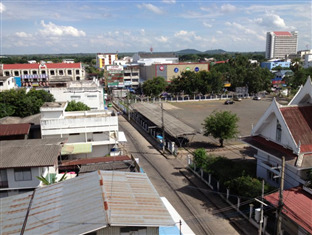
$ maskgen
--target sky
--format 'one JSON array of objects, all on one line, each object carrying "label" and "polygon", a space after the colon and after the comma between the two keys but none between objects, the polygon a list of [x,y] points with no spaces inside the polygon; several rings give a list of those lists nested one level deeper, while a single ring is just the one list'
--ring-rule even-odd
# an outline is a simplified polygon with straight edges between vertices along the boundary
[{"label": "sky", "polygon": [[95,1],[81,0],[18,0],[0,1],[0,17],[1,22],[0,55],[21,54],[88,53],[105,53],[149,51],[152,47],[154,52],[172,52],[187,49],[195,49],[201,51],[216,49],[221,49],[232,52],[244,52],[265,51],[266,32],[273,31],[298,31],[298,50],[312,49],[312,0],[272,0],[256,0],[222,1],[196,0],[157,0],[151,1],[135,0],[99,0]]}]

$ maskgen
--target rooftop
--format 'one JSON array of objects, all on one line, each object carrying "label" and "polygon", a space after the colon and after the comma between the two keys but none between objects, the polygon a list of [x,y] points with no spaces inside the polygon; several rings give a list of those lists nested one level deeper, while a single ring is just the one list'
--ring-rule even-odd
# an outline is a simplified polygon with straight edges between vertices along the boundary
[{"label": "rooftop", "polygon": [[164,53],[166,52],[162,53],[151,53],[141,52],[137,54],[142,58],[177,58],[177,55],[174,53],[166,53],[168,52]]},{"label": "rooftop", "polygon": [[282,114],[284,118],[297,145],[300,145],[301,152],[312,152],[312,105],[308,105],[310,106],[306,106],[282,107],[280,109]]},{"label": "rooftop", "polygon": [[[163,113],[164,119],[164,125],[165,131],[169,134],[174,137],[178,137],[188,135],[192,135],[196,134],[196,130],[186,124],[168,113],[164,111]],[[148,119],[160,128],[162,127],[162,119],[161,117],[162,113],[161,109],[160,104],[140,103],[136,103],[131,105],[133,109],[139,112]]]},{"label": "rooftop", "polygon": [[0,127],[0,136],[4,136],[21,135],[27,135],[29,132],[31,124],[27,123],[22,123],[24,124],[1,124]]},{"label": "rooftop", "polygon": [[[0,229],[4,234],[20,233],[25,220],[25,233],[34,234],[83,234],[111,226],[125,226],[129,227],[138,226],[147,227],[174,226],[175,224],[152,184],[145,173],[138,173],[111,171],[97,171],[41,188],[37,188],[34,192],[27,193],[0,199],[0,204],[4,206],[0,211]],[[32,203],[30,205],[30,199],[33,195]],[[29,206],[29,214],[26,213]]]},{"label": "rooftop", "polygon": [[291,32],[285,31],[274,31],[274,34],[277,36],[292,36]]},{"label": "rooftop", "polygon": [[[283,201],[284,207],[283,205],[282,213],[305,229],[309,234],[312,234],[312,209],[311,211],[312,205],[312,195],[302,189],[302,188],[298,187],[297,188],[293,188],[283,191]],[[278,206],[279,192],[278,192],[265,196],[265,200],[269,201],[273,205],[276,207]]]},{"label": "rooftop", "polygon": [[0,147],[1,155],[0,168],[32,167],[49,166],[53,166],[57,160],[57,158],[61,152],[62,144],[67,140],[63,138],[50,138],[48,139],[34,139],[20,140],[0,141]]},{"label": "rooftop", "polygon": [[64,108],[67,102],[45,102],[42,106],[42,108]]},{"label": "rooftop", "polygon": [[71,68],[79,68],[81,67],[81,63],[46,63],[43,65],[42,65],[38,63],[33,63],[35,64],[3,64],[3,68],[4,70],[17,69],[15,70],[24,69],[38,69],[44,66],[47,66],[48,69],[54,69]]}]

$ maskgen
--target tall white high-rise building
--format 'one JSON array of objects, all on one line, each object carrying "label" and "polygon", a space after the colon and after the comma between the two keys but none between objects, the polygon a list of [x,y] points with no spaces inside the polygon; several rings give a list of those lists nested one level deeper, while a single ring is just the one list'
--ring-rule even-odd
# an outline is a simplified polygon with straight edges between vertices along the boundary
[{"label": "tall white high-rise building", "polygon": [[267,32],[266,45],[266,57],[267,59],[278,58],[285,58],[285,55],[290,54],[295,54],[297,53],[298,41],[298,32],[296,31],[291,32],[285,31],[275,31],[271,32]]}]

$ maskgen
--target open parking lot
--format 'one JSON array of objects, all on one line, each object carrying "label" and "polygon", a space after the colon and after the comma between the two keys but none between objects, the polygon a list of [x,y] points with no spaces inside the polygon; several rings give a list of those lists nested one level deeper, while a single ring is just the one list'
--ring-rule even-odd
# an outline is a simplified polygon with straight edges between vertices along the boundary
[{"label": "open parking lot", "polygon": [[[250,135],[253,125],[255,125],[271,103],[272,98],[265,98],[260,100],[244,99],[241,101],[237,101],[233,104],[228,105],[224,104],[225,100],[220,100],[185,102],[172,102],[164,107],[166,111],[187,124],[199,131],[203,130],[202,124],[204,119],[208,116],[215,111],[221,111],[225,110],[230,111],[237,114],[239,118],[239,124],[238,122],[240,132],[239,136],[245,136]],[[217,143],[217,141],[212,138],[205,137],[201,134],[197,134],[192,140],[192,142],[208,142]],[[238,139],[233,141],[229,141],[233,144],[237,143],[241,143]]]}]

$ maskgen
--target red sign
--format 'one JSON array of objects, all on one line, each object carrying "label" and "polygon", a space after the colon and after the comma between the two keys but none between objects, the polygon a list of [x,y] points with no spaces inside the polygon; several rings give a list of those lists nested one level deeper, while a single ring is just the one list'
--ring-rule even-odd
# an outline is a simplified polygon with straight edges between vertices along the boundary
[{"label": "red sign", "polygon": [[161,65],[159,68],[160,71],[164,71],[164,66]]}]

